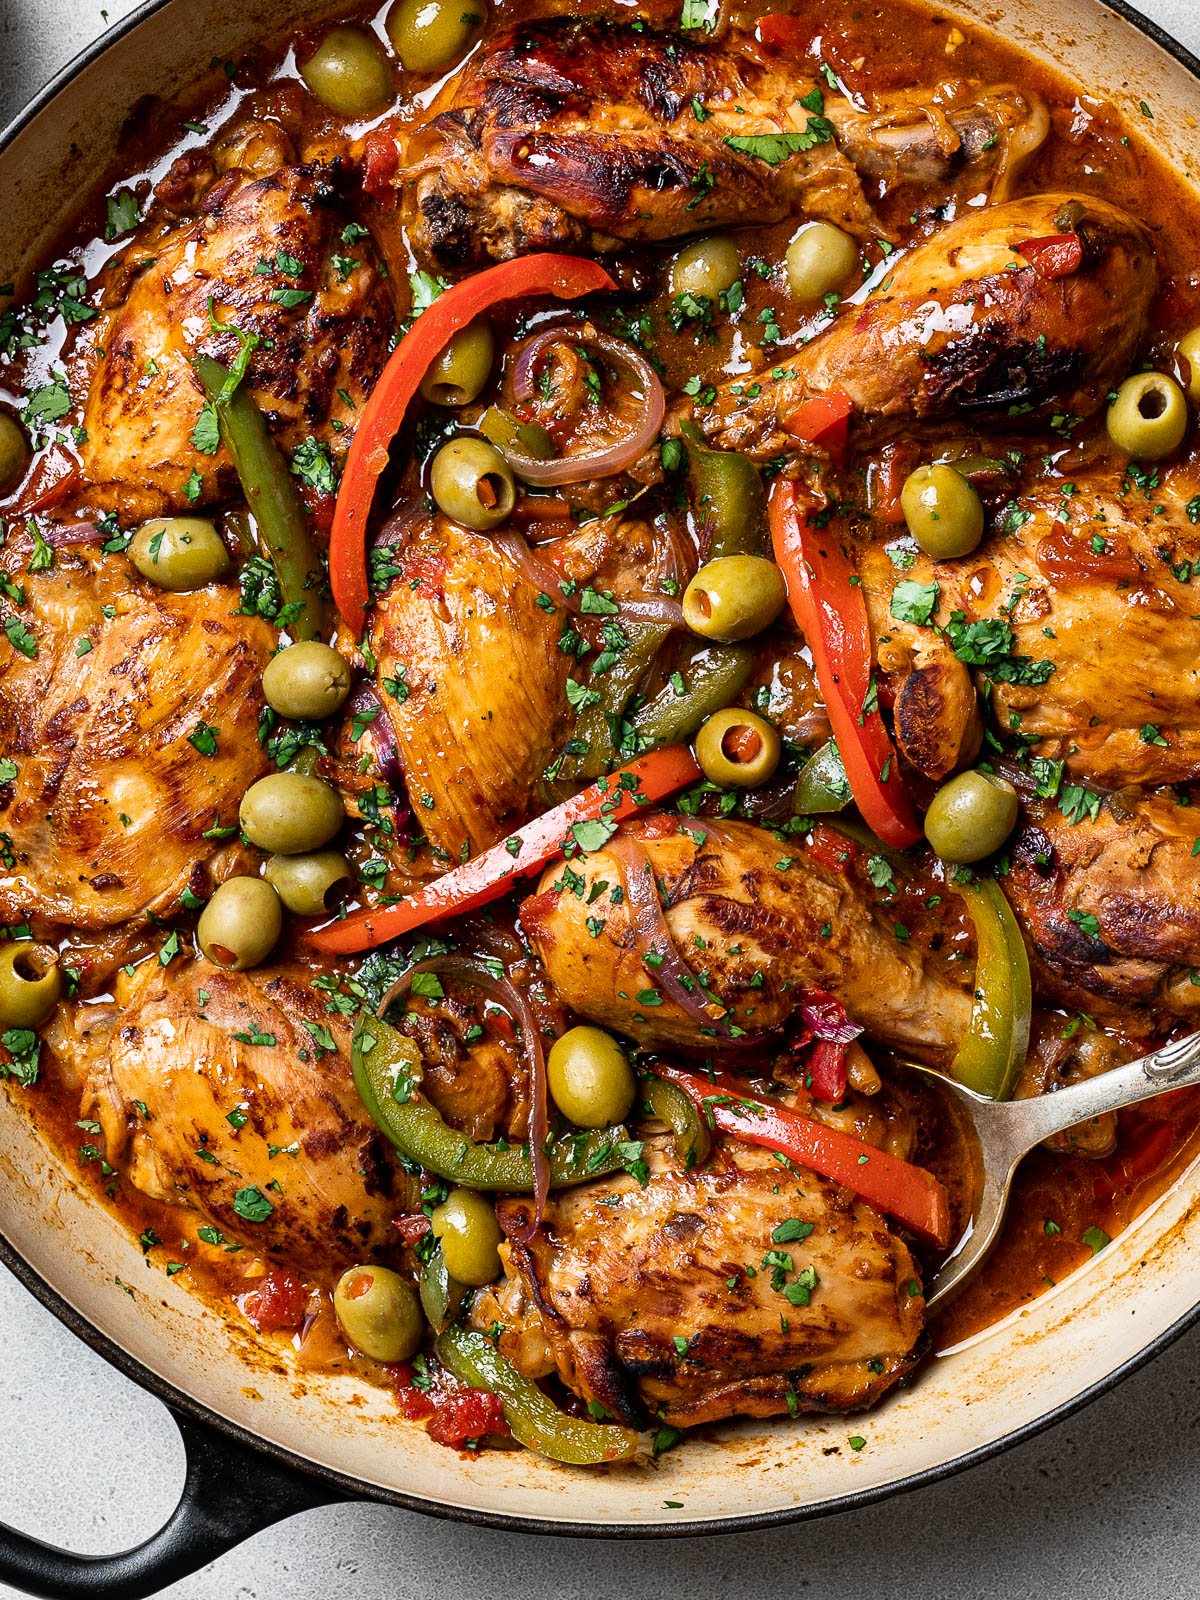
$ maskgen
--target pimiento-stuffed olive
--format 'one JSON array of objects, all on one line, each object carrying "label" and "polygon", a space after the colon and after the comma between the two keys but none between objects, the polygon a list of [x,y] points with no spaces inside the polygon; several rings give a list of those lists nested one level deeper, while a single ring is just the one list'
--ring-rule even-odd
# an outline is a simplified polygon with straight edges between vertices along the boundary
[{"label": "pimiento-stuffed olive", "polygon": [[485,531],[498,526],[510,517],[515,501],[515,479],[512,467],[488,441],[471,436],[463,436],[451,440],[436,453],[430,471],[430,487],[437,505],[452,520],[474,531]]},{"label": "pimiento-stuffed olive", "polygon": [[978,771],[968,771],[953,777],[936,792],[926,813],[924,826],[927,839],[937,855],[948,862],[966,864],[980,860],[1000,849],[1014,829],[1018,812],[1018,796],[1013,786],[998,777]]},{"label": "pimiento-stuffed olive", "polygon": [[421,383],[421,393],[429,402],[446,407],[464,406],[477,398],[489,379],[494,361],[495,343],[491,324],[481,316],[453,335],[441,353],[431,365]]},{"label": "pimiento-stuffed olive", "polygon": [[684,621],[692,631],[704,637],[726,642],[742,640],[761,632],[775,620],[786,602],[787,592],[782,573],[773,561],[752,555],[738,554],[719,558],[701,567],[688,585],[683,598]]},{"label": "pimiento-stuffed olive", "polygon": [[333,788],[318,778],[295,772],[279,772],[260,779],[247,790],[241,802],[239,818],[242,831],[253,844],[274,853],[291,855],[318,850],[336,834],[344,822],[345,813],[341,799]]},{"label": "pimiento-stuffed olive", "polygon": [[133,536],[128,547],[129,558],[139,573],[160,588],[174,592],[193,590],[224,577],[231,571],[232,565],[228,552],[213,522],[202,518],[174,517],[153,520],[143,525]]},{"label": "pimiento-stuffed olive", "polygon": [[672,262],[670,270],[670,289],[673,296],[686,294],[716,302],[720,294],[728,291],[741,275],[741,263],[736,246],[727,235],[712,235],[694,241],[681,249]]},{"label": "pimiento-stuffed olive", "polygon": [[274,854],[266,864],[263,875],[275,890],[286,909],[297,915],[317,916],[333,908],[337,900],[339,890],[350,882],[351,869],[344,855],[334,849],[295,855]]},{"label": "pimiento-stuffed olive", "polygon": [[443,1203],[433,1211],[431,1221],[433,1234],[440,1242],[447,1270],[452,1278],[471,1287],[480,1287],[493,1281],[502,1270],[498,1249],[503,1237],[493,1205],[480,1193],[466,1188],[454,1188]]},{"label": "pimiento-stuffed olive", "polygon": [[5,493],[15,486],[25,469],[29,456],[28,442],[20,424],[6,412],[0,411],[0,494]]},{"label": "pimiento-stuffed olive", "polygon": [[357,27],[337,26],[328,30],[315,51],[300,67],[301,77],[312,93],[326,105],[343,116],[365,118],[378,112],[393,99],[394,89],[391,71],[385,53],[374,36]]},{"label": "pimiento-stuffed olive", "polygon": [[734,706],[717,711],[708,718],[698,733],[695,743],[696,757],[706,777],[720,786],[755,787],[767,781],[774,773],[779,763],[781,748],[778,733],[770,723],[756,714]]},{"label": "pimiento-stuffed olive", "polygon": [[268,704],[281,715],[300,720],[323,720],[339,710],[348,696],[351,685],[350,669],[344,658],[329,645],[316,641],[302,641],[282,650],[271,659],[263,673],[263,692]]},{"label": "pimiento-stuffed olive", "polygon": [[63,982],[55,952],[48,946],[22,941],[0,945],[0,1024],[7,1028],[35,1028],[48,1016],[62,992]]},{"label": "pimiento-stuffed olive", "polygon": [[1183,391],[1173,378],[1159,372],[1148,372],[1134,375],[1121,384],[1107,414],[1107,431],[1114,445],[1134,458],[1142,460],[1158,460],[1172,453],[1181,444],[1188,427],[1188,409]]},{"label": "pimiento-stuffed olive", "polygon": [[227,970],[240,971],[260,964],[276,945],[282,928],[282,906],[272,885],[259,878],[239,876],[228,879],[217,888],[202,912],[197,925],[197,941],[205,958],[215,965]]},{"label": "pimiento-stuffed olive", "polygon": [[804,303],[814,302],[843,286],[855,271],[859,259],[858,248],[854,240],[842,230],[828,223],[814,222],[804,227],[791,241],[786,251],[785,266],[789,286],[794,297]]},{"label": "pimiento-stuffed olive", "polygon": [[978,493],[963,475],[948,462],[918,467],[906,480],[901,492],[901,504],[907,527],[921,549],[936,559],[945,559],[966,555],[976,549],[984,534],[984,509]]},{"label": "pimiento-stuffed olive", "polygon": [[635,1078],[627,1057],[614,1037],[600,1028],[582,1025],[570,1029],[554,1042],[547,1059],[547,1083],[552,1098],[561,1112],[575,1125],[584,1128],[601,1128],[622,1121],[632,1106],[636,1092]]},{"label": "pimiento-stuffed olive", "polygon": [[421,74],[440,72],[460,59],[474,41],[484,21],[484,7],[480,0],[473,0],[466,6],[459,0],[398,0],[387,16],[386,27],[389,39],[406,71]]},{"label": "pimiento-stuffed olive", "polygon": [[394,1270],[371,1264],[350,1267],[339,1279],[335,1287],[333,1301],[337,1321],[348,1343],[371,1360],[387,1364],[408,1360],[419,1348],[426,1329],[415,1287]]}]

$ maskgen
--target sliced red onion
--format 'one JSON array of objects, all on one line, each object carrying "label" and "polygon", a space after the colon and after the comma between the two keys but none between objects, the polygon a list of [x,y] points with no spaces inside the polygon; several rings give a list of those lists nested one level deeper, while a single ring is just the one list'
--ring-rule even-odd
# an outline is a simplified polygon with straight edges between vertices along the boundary
[{"label": "sliced red onion", "polygon": [[468,983],[510,1015],[517,1024],[528,1067],[530,1087],[530,1147],[534,1176],[534,1206],[520,1225],[520,1231],[510,1231],[510,1236],[524,1243],[534,1234],[543,1216],[549,1187],[549,1169],[545,1152],[548,1130],[548,1116],[545,1059],[539,1027],[526,995],[506,976],[497,977],[484,960],[462,952],[431,957],[414,964],[393,984],[383,998],[376,1014],[383,1018],[390,1006],[410,993],[414,977],[420,972],[435,972],[457,982]]},{"label": "sliced red onion", "polygon": [[800,1013],[806,1025],[817,1039],[846,1045],[858,1038],[865,1030],[850,1019],[842,1003],[833,995],[825,991],[811,989],[806,990],[800,1004]]},{"label": "sliced red onion", "polygon": [[[369,740],[380,777],[392,794],[397,812],[396,821],[398,843],[402,841],[400,827],[412,820],[407,808],[407,789],[405,783],[403,765],[391,719],[373,683],[365,678],[358,686],[349,700],[347,708],[352,716],[364,714],[374,709],[377,714],[365,725],[363,736]],[[405,809],[405,818],[400,817],[401,803]]]},{"label": "sliced red onion", "polygon": [[85,522],[76,524],[51,524],[43,530],[43,537],[50,546],[57,549],[75,545],[95,545],[103,543],[110,536],[93,523]]},{"label": "sliced red onion", "polygon": [[[555,566],[535,552],[519,534],[508,530],[492,535],[493,543],[507,554],[520,569],[531,586],[552,597],[556,604],[576,615],[582,614],[582,591],[578,588],[571,594],[563,594],[563,576]],[[673,628],[682,628],[684,624],[681,602],[670,597],[653,595],[634,598],[616,598],[619,617],[626,620],[657,622]]]},{"label": "sliced red onion", "polygon": [[513,396],[519,401],[527,400],[533,395],[537,365],[544,350],[554,343],[580,344],[603,355],[613,364],[628,369],[643,397],[642,413],[635,427],[620,441],[594,453],[541,461],[506,448],[505,454],[522,480],[537,486],[562,485],[615,475],[638,460],[657,437],[665,414],[665,396],[661,382],[648,359],[629,344],[583,324],[547,328],[528,341],[519,354],[513,377]]},{"label": "sliced red onion", "polygon": [[735,1037],[727,1020],[715,1020],[708,1007],[712,1002],[706,1001],[699,981],[681,957],[666,920],[651,862],[639,839],[627,832],[619,832],[606,843],[605,850],[618,864],[639,950],[644,964],[648,954],[658,958],[657,964],[646,964],[656,986],[662,989],[689,1018],[709,1033],[714,1033],[728,1044],[743,1044],[745,1039]]}]

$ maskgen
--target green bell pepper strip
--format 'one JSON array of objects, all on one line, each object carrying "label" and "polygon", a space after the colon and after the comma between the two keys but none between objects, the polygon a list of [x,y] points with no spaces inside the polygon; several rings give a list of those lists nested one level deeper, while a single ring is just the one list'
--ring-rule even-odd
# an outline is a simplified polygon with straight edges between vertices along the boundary
[{"label": "green bell pepper strip", "polygon": [[955,890],[966,902],[976,928],[977,958],[972,1016],[968,1032],[949,1069],[952,1077],[978,1093],[999,1101],[1010,1097],[1025,1060],[1029,1044],[1032,1010],[1032,991],[1028,955],[1016,920],[1003,892],[994,880],[988,878],[974,884],[955,885]]},{"label": "green bell pepper strip", "polygon": [[797,780],[793,802],[793,813],[800,815],[818,815],[840,811],[850,804],[853,797],[835,740],[831,738],[813,754],[802,769]]},{"label": "green bell pepper strip", "polygon": [[[531,1194],[535,1188],[533,1164],[528,1143],[476,1143],[451,1127],[417,1088],[420,1069],[415,1046],[405,1035],[376,1017],[362,1018],[352,1040],[351,1059],[356,1088],[370,1116],[403,1157],[448,1180],[474,1189]],[[545,1147],[552,1189],[587,1181],[626,1166],[618,1147],[630,1139],[624,1125],[585,1134],[555,1136]]]},{"label": "green bell pepper strip", "polygon": [[757,647],[750,644],[710,645],[696,651],[680,669],[685,691],[681,696],[669,682],[630,719],[641,748],[646,749],[688,741],[710,715],[733,702],[751,677],[758,655]]},{"label": "green bell pepper strip", "polygon": [[651,659],[669,636],[671,629],[667,624],[627,623],[624,628],[630,642],[620,653],[610,670],[591,684],[602,696],[600,701],[586,708],[577,719],[573,737],[588,746],[586,752],[578,756],[572,775],[590,780],[610,771],[620,759],[614,740],[609,718],[619,719]]},{"label": "green bell pepper strip", "polygon": [[748,456],[709,449],[694,424],[684,423],[681,430],[688,444],[689,487],[694,508],[713,528],[706,561],[736,554],[763,554],[765,546],[766,500],[760,473]]},{"label": "green bell pepper strip", "polygon": [[439,1361],[461,1382],[496,1395],[502,1400],[506,1423],[519,1443],[549,1459],[570,1465],[602,1465],[631,1459],[637,1449],[638,1435],[634,1430],[615,1424],[603,1424],[567,1415],[534,1383],[520,1373],[481,1333],[451,1326],[437,1338],[435,1349]]},{"label": "green bell pepper strip", "polygon": [[259,543],[273,563],[287,612],[286,629],[298,640],[318,638],[324,634],[323,572],[321,562],[310,536],[305,509],[289,467],[271,435],[265,418],[244,387],[230,388],[231,373],[218,362],[199,354],[191,362],[213,405],[223,441],[235,466]]},{"label": "green bell pepper strip", "polygon": [[674,1135],[676,1156],[687,1172],[702,1166],[708,1158],[711,1143],[707,1126],[690,1098],[678,1087],[651,1073],[645,1073],[640,1080],[641,1101],[650,1114],[670,1127]]},{"label": "green bell pepper strip", "polygon": [[423,1270],[419,1286],[421,1305],[427,1320],[437,1334],[456,1320],[470,1289],[449,1275],[440,1243],[435,1248]]}]

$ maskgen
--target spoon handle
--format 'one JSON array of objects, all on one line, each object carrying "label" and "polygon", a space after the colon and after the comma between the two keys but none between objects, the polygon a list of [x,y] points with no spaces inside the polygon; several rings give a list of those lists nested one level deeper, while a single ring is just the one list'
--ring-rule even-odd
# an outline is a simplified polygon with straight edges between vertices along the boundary
[{"label": "spoon handle", "polygon": [[1156,1051],[1118,1068],[1051,1094],[1009,1103],[1014,1111],[1020,1113],[1022,1139],[1029,1138],[1025,1148],[1086,1119],[1117,1110],[1174,1089],[1200,1084],[1200,1032],[1175,1040]]}]

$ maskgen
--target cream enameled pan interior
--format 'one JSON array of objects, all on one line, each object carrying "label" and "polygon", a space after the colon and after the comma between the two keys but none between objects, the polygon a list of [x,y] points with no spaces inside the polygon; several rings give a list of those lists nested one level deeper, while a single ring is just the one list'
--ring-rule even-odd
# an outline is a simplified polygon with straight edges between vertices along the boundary
[{"label": "cream enameled pan interior", "polygon": [[[299,1455],[379,1488],[444,1506],[505,1517],[606,1526],[706,1521],[787,1512],[887,1487],[981,1450],[1060,1409],[1136,1357],[1200,1302],[1200,1170],[1193,1169],[1126,1235],[1030,1309],[929,1367],[916,1385],[864,1418],[733,1425],[715,1442],[692,1442],[653,1463],[592,1473],[557,1468],[527,1453],[492,1453],[468,1464],[397,1420],[387,1398],[350,1379],[329,1383],[256,1360],[245,1330],[145,1265],[137,1244],[82,1193],[37,1138],[20,1107],[21,1090],[0,1093],[0,1231],[58,1294],[138,1361],[212,1411]],[[285,25],[289,8],[275,0],[173,0],[119,40],[46,107],[0,157],[0,281],[33,264],[61,224],[72,195],[107,170],[124,118],[143,96],[168,95],[187,84],[199,58],[233,56]],[[1129,23],[1088,0],[977,0],[953,7],[960,17],[993,27],[1133,112],[1142,98],[1154,103],[1154,130],[1165,151],[1190,178],[1200,172],[1200,87],[1182,66]],[[296,20],[337,8],[296,5]],[[845,1442],[851,1433],[866,1437],[866,1447],[854,1453]]]}]

